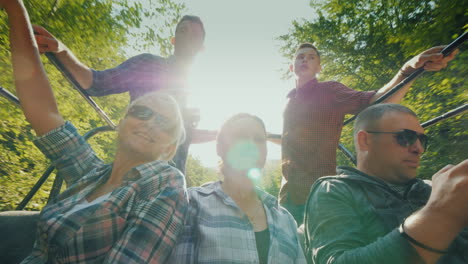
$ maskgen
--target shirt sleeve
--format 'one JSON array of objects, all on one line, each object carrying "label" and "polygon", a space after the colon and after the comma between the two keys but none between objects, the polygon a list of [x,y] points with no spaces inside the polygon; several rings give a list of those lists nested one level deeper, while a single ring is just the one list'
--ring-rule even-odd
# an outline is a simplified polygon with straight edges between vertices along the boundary
[{"label": "shirt sleeve", "polygon": [[117,242],[112,247],[104,263],[166,263],[171,254],[177,239],[183,228],[183,223],[187,208],[187,197],[185,188],[167,187],[160,192],[139,202],[127,222],[127,226]]},{"label": "shirt sleeve", "polygon": [[323,263],[332,264],[345,263],[349,264],[394,263],[408,264],[413,263],[421,263],[417,253],[414,249],[399,233],[396,228],[385,235],[374,239],[367,237],[371,227],[362,225],[364,220],[360,217],[359,208],[363,207],[357,203],[353,204],[356,196],[350,189],[344,187],[345,183],[337,184],[328,181],[324,181],[314,186],[308,202],[306,222],[307,227],[305,232],[310,244],[307,250],[308,256],[313,263],[319,264]]},{"label": "shirt sleeve", "polygon": [[304,253],[301,243],[299,239],[299,236],[296,231],[298,230],[298,228],[296,222],[294,218],[291,214],[288,213],[289,220],[292,226],[292,230],[295,234],[296,242],[296,248],[297,252],[296,253],[296,258],[294,259],[294,263],[297,264],[306,264],[307,262]]},{"label": "shirt sleeve", "polygon": [[91,147],[79,133],[74,125],[68,121],[65,124],[35,139],[34,143],[45,156],[50,159],[57,170],[57,175],[63,178],[69,186],[74,183],[92,169],[104,164],[102,160],[97,157]]},{"label": "shirt sleeve", "polygon": [[346,114],[356,114],[368,106],[371,98],[375,95],[376,91],[357,91],[350,88],[340,83],[335,82],[333,86],[336,99],[336,103],[341,106]]},{"label": "shirt sleeve", "polygon": [[42,264],[47,262],[47,254],[46,250],[44,250],[45,247],[40,245],[45,245],[46,243],[42,237],[41,239],[41,233],[38,228],[36,231],[36,239],[34,243],[33,248],[29,255],[19,263],[22,264]]},{"label": "shirt sleeve", "polygon": [[199,239],[199,236],[197,236],[197,226],[198,206],[197,202],[193,198],[189,191],[190,200],[188,211],[184,223],[184,228],[181,234],[179,235],[176,246],[171,256],[169,263],[177,263],[192,264],[197,262],[196,255],[197,257],[196,251],[197,239]]},{"label": "shirt sleeve", "polygon": [[133,97],[133,94],[141,94],[153,87],[160,87],[163,81],[164,74],[159,74],[164,69],[165,59],[161,57],[150,54],[141,54],[131,58],[114,68],[101,71],[92,70],[93,74],[93,82],[90,88],[85,91],[92,96],[104,96],[112,94],[123,93],[128,91]]}]

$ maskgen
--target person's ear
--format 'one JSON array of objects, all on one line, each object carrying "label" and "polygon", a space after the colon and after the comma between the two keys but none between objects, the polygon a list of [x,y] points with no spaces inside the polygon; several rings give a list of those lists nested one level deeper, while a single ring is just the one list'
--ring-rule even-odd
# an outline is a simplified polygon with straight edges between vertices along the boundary
[{"label": "person's ear", "polygon": [[357,146],[356,146],[359,151],[368,151],[371,145],[370,134],[365,131],[362,130],[358,132],[356,136],[357,137],[356,144],[357,142]]},{"label": "person's ear", "polygon": [[294,65],[292,64],[290,64],[289,67],[290,72],[294,72]]},{"label": "person's ear", "polygon": [[171,41],[170,39],[172,45],[175,45],[175,37],[171,37]]}]

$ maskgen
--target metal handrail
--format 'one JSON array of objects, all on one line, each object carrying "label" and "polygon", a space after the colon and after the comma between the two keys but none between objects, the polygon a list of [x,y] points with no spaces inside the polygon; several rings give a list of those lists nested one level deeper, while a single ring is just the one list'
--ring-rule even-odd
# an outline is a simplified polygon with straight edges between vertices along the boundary
[{"label": "metal handrail", "polygon": [[421,124],[422,127],[425,128],[433,125],[441,121],[460,114],[468,110],[468,104],[466,104],[461,106],[443,114],[437,117],[427,121]]},{"label": "metal handrail", "polygon": [[[54,165],[50,165],[31,189],[25,197],[15,209],[16,210],[23,210],[27,204],[37,192],[47,179],[56,167]],[[86,141],[90,138],[99,133],[110,131],[115,131],[111,126],[101,126],[103,127],[98,127],[91,130],[84,134],[83,137]],[[63,180],[62,178],[57,176],[54,181],[53,186],[49,195],[48,202],[57,196],[60,192],[61,187]]]},{"label": "metal handrail", "polygon": [[[15,209],[16,210],[23,210],[24,208],[29,202],[48,178],[55,168],[56,166],[50,165],[44,172],[39,179]],[[116,128],[109,125],[107,126],[103,126],[95,128],[89,131],[82,136],[86,141],[90,138],[99,133],[110,131],[114,131]],[[59,177],[55,178],[51,191],[49,195],[48,202],[57,196],[60,192],[63,180]],[[20,107],[20,102],[18,98],[7,90],[0,86],[0,95],[2,96],[14,104]]]},{"label": "metal handrail", "polygon": [[20,106],[20,103],[18,98],[10,92],[1,86],[0,87],[0,95],[1,95],[11,102],[18,106]]},{"label": "metal handrail", "polygon": [[[390,90],[377,99],[372,105],[380,103],[384,101],[389,97],[418,77],[423,73],[425,72],[424,68],[421,67],[407,77],[399,83],[396,85]],[[444,57],[448,55],[460,45],[465,41],[468,39],[468,31],[466,32],[465,32],[460,36],[444,48],[441,52],[444,56]],[[344,122],[343,126],[347,125],[355,119],[357,115],[355,115]]]},{"label": "metal handrail", "polygon": [[[63,181],[62,177],[56,176],[52,187],[49,195],[47,203],[48,203],[58,196],[60,193]],[[115,131],[115,129],[110,126],[101,126],[103,127],[98,127],[91,130],[84,134],[83,137],[86,141],[93,136],[102,132]]]},{"label": "metal handrail", "polygon": [[45,55],[49,60],[50,62],[56,66],[56,67],[66,78],[78,92],[95,110],[104,120],[104,121],[115,130],[116,126],[113,122],[107,115],[97,104],[86,92],[85,89],[83,89],[79,83],[73,76],[66,68],[57,58],[55,54],[50,52],[45,53]]}]

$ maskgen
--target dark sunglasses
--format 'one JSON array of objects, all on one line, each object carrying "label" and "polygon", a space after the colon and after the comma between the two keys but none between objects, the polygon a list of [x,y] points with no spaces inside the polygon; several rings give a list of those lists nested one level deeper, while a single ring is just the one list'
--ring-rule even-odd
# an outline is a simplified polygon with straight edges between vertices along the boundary
[{"label": "dark sunglasses", "polygon": [[394,134],[398,144],[403,147],[407,147],[413,145],[416,141],[418,138],[424,150],[428,149],[427,148],[428,140],[428,136],[424,134],[420,134],[415,131],[407,129],[403,129],[403,130],[395,132],[391,132],[371,131],[366,131],[367,133],[382,134]]},{"label": "dark sunglasses", "polygon": [[169,119],[163,115],[155,111],[149,107],[142,105],[134,105],[129,108],[129,109],[126,116],[130,116],[141,120],[147,121],[155,117],[154,119],[154,123],[165,132],[171,132],[171,131],[174,126],[173,122]]}]

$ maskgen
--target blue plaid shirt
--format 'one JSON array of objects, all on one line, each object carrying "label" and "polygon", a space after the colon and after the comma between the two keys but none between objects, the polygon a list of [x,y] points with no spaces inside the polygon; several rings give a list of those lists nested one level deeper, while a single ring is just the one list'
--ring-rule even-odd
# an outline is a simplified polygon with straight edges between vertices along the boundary
[{"label": "blue plaid shirt", "polygon": [[147,93],[162,90],[167,91],[177,99],[180,104],[185,105],[185,73],[178,68],[175,63],[175,56],[165,58],[146,53],[135,56],[127,60],[115,68],[99,71],[93,70],[93,81],[92,86],[85,91],[92,96],[102,96],[119,93],[129,92],[132,101],[136,98]]},{"label": "blue plaid shirt", "polygon": [[109,197],[102,202],[69,214],[67,212],[109,178],[112,168],[111,164],[104,164],[80,135],[70,122],[66,122],[64,125],[35,140],[37,147],[51,160],[57,169],[57,176],[63,177],[68,187],[57,199],[42,210],[38,224],[37,239],[32,254],[21,263],[164,263],[170,255],[183,225],[188,203],[183,175],[164,161],[156,161],[135,167],[127,173],[121,186],[112,191]]},{"label": "blue plaid shirt", "polygon": [[[179,238],[177,245],[169,262],[178,264],[193,263],[259,263],[254,230],[247,217],[231,198],[221,189],[221,182],[213,182],[200,187],[188,188],[190,203],[183,234]],[[268,226],[270,233],[270,239],[268,263],[307,263],[298,240],[296,223],[291,215],[283,208],[279,206],[275,198],[257,188],[257,194],[263,203],[267,217]]]}]

